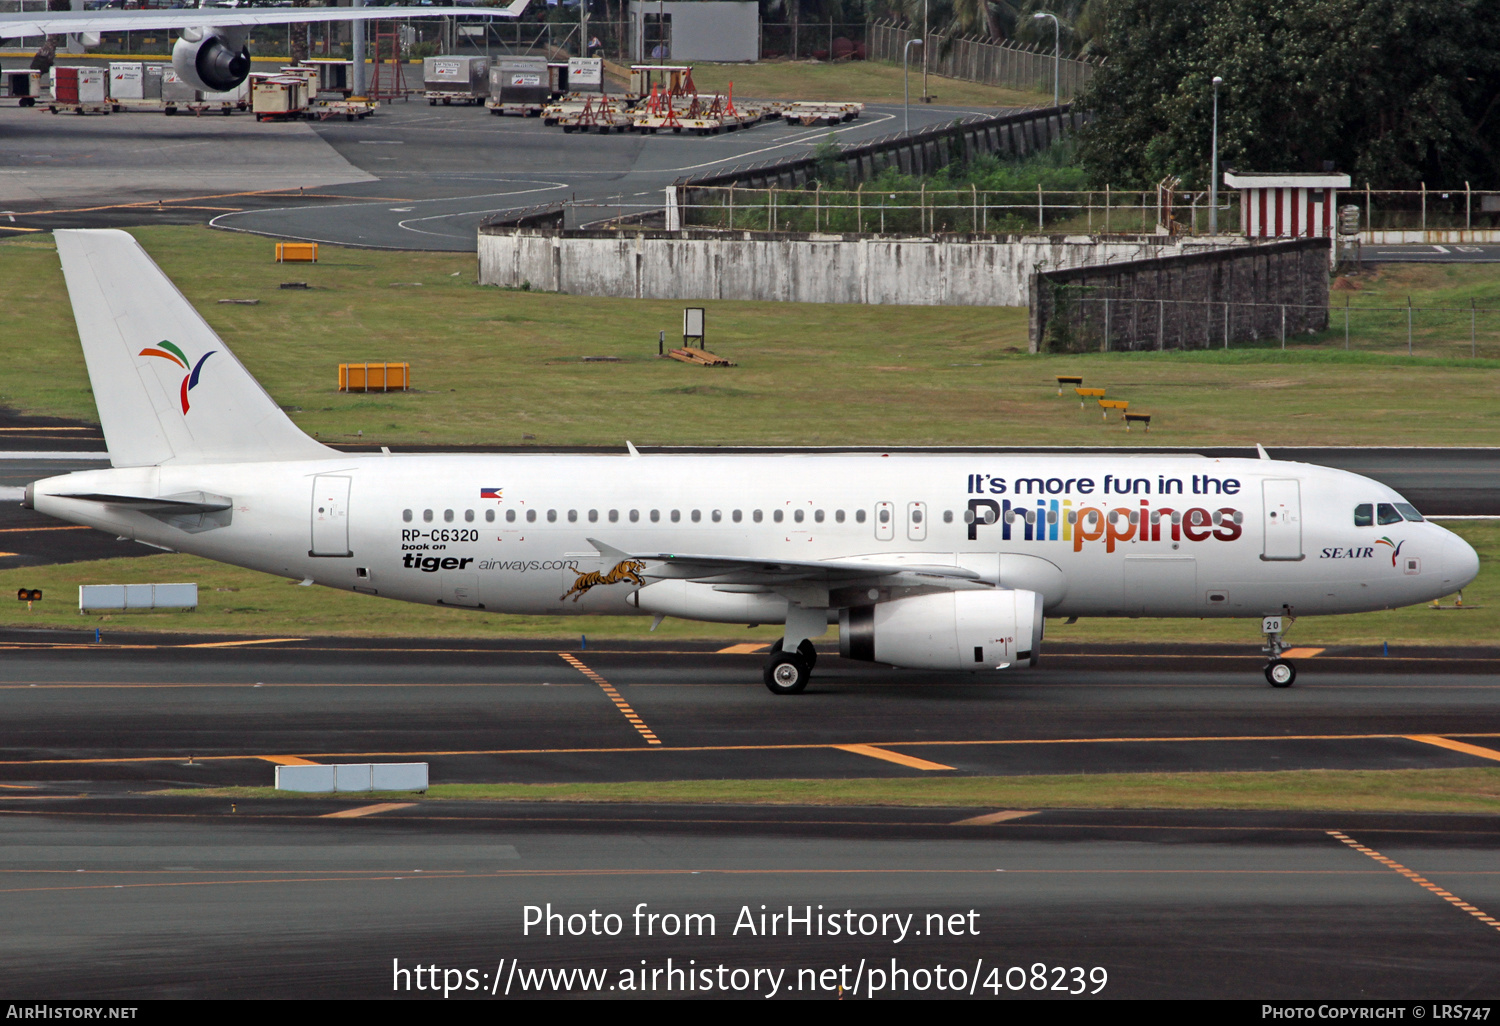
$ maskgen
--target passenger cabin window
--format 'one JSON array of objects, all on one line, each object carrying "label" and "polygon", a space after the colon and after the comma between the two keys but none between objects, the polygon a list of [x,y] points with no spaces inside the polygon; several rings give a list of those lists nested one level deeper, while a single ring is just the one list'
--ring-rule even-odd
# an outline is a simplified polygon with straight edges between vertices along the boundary
[{"label": "passenger cabin window", "polygon": [[722,512],[719,510],[713,510],[711,514],[712,522],[717,523],[721,522],[722,516]]},{"label": "passenger cabin window", "polygon": [[588,510],[588,519],[590,523],[596,523],[598,520],[598,511],[594,509]]},{"label": "passenger cabin window", "polygon": [[454,512],[451,508],[444,511],[443,518],[445,522],[450,523],[454,521]]},{"label": "passenger cabin window", "polygon": [[494,509],[487,509],[485,512],[485,518],[486,522],[494,522],[496,518]]},{"label": "passenger cabin window", "polygon": [[569,523],[576,523],[578,516],[577,511],[570,509],[567,514],[567,518]]},{"label": "passenger cabin window", "polygon": [[465,522],[473,522],[475,519],[475,512],[471,509],[465,510],[464,516]]},{"label": "passenger cabin window", "polygon": [[434,517],[433,510],[429,509],[423,510],[423,521],[428,523],[432,522]]},{"label": "passenger cabin window", "polygon": [[866,519],[866,511],[863,509],[859,509],[855,511],[855,521],[858,523],[864,523]]},{"label": "passenger cabin window", "polygon": [[[954,520],[954,514],[952,510],[945,510],[943,516],[943,523],[952,523]],[[1054,516],[1054,523],[1055,521],[1055,514]]]},{"label": "passenger cabin window", "polygon": [[752,520],[756,523],[761,523],[763,519],[763,512],[757,508],[752,514]]},{"label": "passenger cabin window", "polygon": [[794,510],[793,518],[795,522],[800,523],[804,521],[804,511],[800,509]]},{"label": "passenger cabin window", "polygon": [[1374,511],[1373,504],[1366,503],[1357,505],[1354,510],[1354,526],[1359,527],[1368,527],[1373,526],[1373,515]]},{"label": "passenger cabin window", "polygon": [[1395,507],[1402,515],[1405,520],[1413,522],[1424,522],[1422,515],[1411,505],[1407,503],[1394,503]]},{"label": "passenger cabin window", "polygon": [[512,523],[516,521],[516,510],[512,509],[506,510],[506,521]]},{"label": "passenger cabin window", "polygon": [[695,509],[691,511],[690,518],[692,522],[697,523],[701,521],[701,511]]},{"label": "passenger cabin window", "polygon": [[614,523],[618,522],[619,515],[618,510],[612,509],[608,511],[608,520],[610,523]]},{"label": "passenger cabin window", "polygon": [[885,524],[889,522],[891,518],[891,513],[889,509],[883,508],[879,510],[879,521],[881,524]]},{"label": "passenger cabin window", "polygon": [[731,516],[733,523],[740,523],[742,520],[742,510],[737,509],[732,512]]},{"label": "passenger cabin window", "polygon": [[650,519],[652,523],[659,522],[660,518],[660,512],[654,509],[650,511]]},{"label": "passenger cabin window", "polygon": [[548,522],[556,522],[557,518],[557,512],[554,508],[547,511],[547,518]]},{"label": "passenger cabin window", "polygon": [[814,512],[814,521],[818,523],[823,523],[825,516],[823,510],[820,509]]},{"label": "passenger cabin window", "polygon": [[1382,526],[1402,522],[1401,514],[1397,511],[1394,505],[1389,503],[1379,503],[1377,506],[1377,523]]},{"label": "passenger cabin window", "polygon": [[778,510],[773,511],[773,521],[777,523],[783,522],[784,514],[782,510],[778,509]]},{"label": "passenger cabin window", "polygon": [[675,510],[670,511],[670,522],[675,523],[680,522],[681,516],[680,511],[673,509]]},{"label": "passenger cabin window", "polygon": [[413,511],[410,509],[404,509],[402,516],[403,522],[411,523],[413,519]]},{"label": "passenger cabin window", "polygon": [[834,518],[836,523],[840,523],[841,524],[845,522],[845,512],[841,509],[835,511]]},{"label": "passenger cabin window", "polygon": [[529,509],[526,513],[526,519],[528,523],[532,523],[536,521],[537,517],[537,511],[534,509]]},{"label": "passenger cabin window", "polygon": [[629,521],[634,523],[639,521],[639,511],[634,509],[629,511]]}]

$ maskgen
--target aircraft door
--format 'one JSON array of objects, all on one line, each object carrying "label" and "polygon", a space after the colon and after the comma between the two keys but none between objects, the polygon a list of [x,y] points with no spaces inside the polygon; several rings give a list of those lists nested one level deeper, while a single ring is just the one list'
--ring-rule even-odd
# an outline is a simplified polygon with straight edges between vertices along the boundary
[{"label": "aircraft door", "polygon": [[1304,557],[1302,550],[1302,527],[1300,511],[1300,481],[1293,479],[1263,481],[1264,513],[1264,543],[1262,561],[1301,561]]},{"label": "aircraft door", "polygon": [[311,508],[311,543],[310,556],[349,557],[353,555],[349,547],[348,517],[351,477],[321,475],[314,477]]},{"label": "aircraft door", "polygon": [[892,540],[894,536],[894,505],[890,502],[878,502],[875,509],[875,532],[877,540],[886,541]]},{"label": "aircraft door", "polygon": [[908,507],[907,532],[909,541],[922,541],[926,539],[927,533],[927,511],[925,502],[909,502]]}]

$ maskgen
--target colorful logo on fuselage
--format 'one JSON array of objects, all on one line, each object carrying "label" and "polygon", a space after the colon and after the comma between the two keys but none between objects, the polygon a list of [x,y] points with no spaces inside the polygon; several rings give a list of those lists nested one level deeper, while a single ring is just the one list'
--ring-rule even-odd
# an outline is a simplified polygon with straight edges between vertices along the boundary
[{"label": "colorful logo on fuselage", "polygon": [[1382,537],[1374,544],[1384,544],[1393,548],[1391,559],[1393,567],[1396,566],[1396,562],[1404,542],[1396,543],[1387,537]]},{"label": "colorful logo on fuselage", "polygon": [[181,384],[180,393],[182,410],[185,415],[189,408],[188,392],[197,385],[203,364],[215,351],[210,351],[199,358],[196,364],[192,363],[182,349],[167,340],[162,340],[157,347],[149,347],[141,351],[139,355],[166,359],[181,366],[186,372]]}]

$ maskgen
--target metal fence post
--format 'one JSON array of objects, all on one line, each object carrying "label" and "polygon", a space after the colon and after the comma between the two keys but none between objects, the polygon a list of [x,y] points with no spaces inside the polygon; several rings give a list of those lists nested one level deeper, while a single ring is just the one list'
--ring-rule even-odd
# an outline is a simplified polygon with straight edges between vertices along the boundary
[{"label": "metal fence post", "polygon": [[1164,300],[1158,299],[1159,308],[1158,331],[1158,351],[1164,350]]},{"label": "metal fence post", "polygon": [[1347,351],[1350,347],[1350,335],[1349,312],[1349,298],[1346,296],[1345,319],[1345,347]]},{"label": "metal fence post", "polygon": [[1411,297],[1408,297],[1407,311],[1408,315],[1408,355],[1412,355],[1412,328],[1413,314]]},{"label": "metal fence post", "polygon": [[1476,338],[1476,317],[1475,300],[1471,298],[1471,358],[1477,357]]},{"label": "metal fence post", "polygon": [[1281,347],[1284,351],[1286,347],[1286,306],[1284,303],[1281,307]]},{"label": "metal fence post", "polygon": [[1230,339],[1230,304],[1227,300],[1224,304],[1224,340],[1223,349],[1228,350]]}]

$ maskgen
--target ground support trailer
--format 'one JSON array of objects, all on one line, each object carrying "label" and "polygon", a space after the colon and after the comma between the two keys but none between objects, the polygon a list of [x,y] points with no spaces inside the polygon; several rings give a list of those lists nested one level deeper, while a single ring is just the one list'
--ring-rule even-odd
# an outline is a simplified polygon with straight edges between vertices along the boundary
[{"label": "ground support trailer", "polygon": [[863,112],[864,104],[853,102],[846,103],[828,102],[804,102],[791,103],[781,111],[781,115],[788,124],[806,126],[822,124],[833,125],[854,120]]}]

